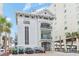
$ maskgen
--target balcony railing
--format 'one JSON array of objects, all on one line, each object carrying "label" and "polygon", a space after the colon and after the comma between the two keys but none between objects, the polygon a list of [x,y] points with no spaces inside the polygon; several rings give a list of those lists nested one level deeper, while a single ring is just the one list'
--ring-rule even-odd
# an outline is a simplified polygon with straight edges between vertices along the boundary
[{"label": "balcony railing", "polygon": [[41,28],[48,29],[52,29],[52,27],[47,27],[41,26]]}]

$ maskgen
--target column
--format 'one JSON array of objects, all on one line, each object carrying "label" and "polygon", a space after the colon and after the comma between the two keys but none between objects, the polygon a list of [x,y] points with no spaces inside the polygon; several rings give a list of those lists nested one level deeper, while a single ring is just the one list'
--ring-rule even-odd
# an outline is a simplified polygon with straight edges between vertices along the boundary
[{"label": "column", "polygon": [[55,51],[54,41],[52,41],[51,44],[51,50],[54,51]]},{"label": "column", "polygon": [[67,52],[66,40],[66,38],[63,39],[63,40],[65,52]]},{"label": "column", "polygon": [[77,50],[79,53],[79,39],[77,37],[76,40]]}]

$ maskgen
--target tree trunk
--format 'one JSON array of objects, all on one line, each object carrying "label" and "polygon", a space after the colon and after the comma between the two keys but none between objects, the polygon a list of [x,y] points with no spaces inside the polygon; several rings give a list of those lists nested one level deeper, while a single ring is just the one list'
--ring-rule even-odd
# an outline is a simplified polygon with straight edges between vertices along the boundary
[{"label": "tree trunk", "polygon": [[5,55],[7,55],[7,33],[5,31]]},{"label": "tree trunk", "polygon": [[71,52],[73,49],[73,47],[72,49],[73,45],[74,38],[72,38],[71,43]]},{"label": "tree trunk", "polygon": [[8,45],[10,49],[10,39],[11,41],[10,37],[10,33],[8,33]]},{"label": "tree trunk", "polygon": [[1,32],[0,34],[0,49],[1,47]]}]

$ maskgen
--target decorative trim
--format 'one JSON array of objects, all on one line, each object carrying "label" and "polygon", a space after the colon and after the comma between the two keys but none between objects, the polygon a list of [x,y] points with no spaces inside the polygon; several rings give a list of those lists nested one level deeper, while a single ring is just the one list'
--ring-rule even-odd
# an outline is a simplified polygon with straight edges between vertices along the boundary
[{"label": "decorative trim", "polygon": [[[41,19],[52,20],[56,17],[53,16],[53,17],[45,15],[38,15],[30,14],[18,13],[19,18],[20,17],[22,17],[34,19]],[[20,15],[21,15],[22,16],[20,16]]]}]

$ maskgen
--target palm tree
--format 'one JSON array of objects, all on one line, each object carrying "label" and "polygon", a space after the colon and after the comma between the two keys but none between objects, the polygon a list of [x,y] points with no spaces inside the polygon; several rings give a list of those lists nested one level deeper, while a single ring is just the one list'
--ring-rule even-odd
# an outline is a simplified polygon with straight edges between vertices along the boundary
[{"label": "palm tree", "polygon": [[74,38],[76,38],[76,32],[72,32],[71,35],[71,42],[72,40],[71,45],[71,50],[72,50]]},{"label": "palm tree", "polygon": [[6,18],[2,17],[0,17],[0,25],[1,25],[0,29],[0,33],[5,32],[5,36],[3,37],[5,37],[4,42],[5,51],[6,53],[7,43],[7,34],[10,34],[11,30],[9,29],[12,27],[12,23],[7,21]]},{"label": "palm tree", "polygon": [[[10,36],[7,38],[7,34],[10,34],[11,32],[10,27],[11,29],[12,24],[11,23],[6,21],[3,28],[3,32],[5,32],[5,38],[6,36],[5,41],[5,50],[6,52],[7,44],[7,40],[8,38],[8,45],[10,42]],[[8,46],[8,48],[9,48],[9,47]]]},{"label": "palm tree", "polygon": [[67,38],[71,37],[71,33],[67,32],[65,33],[66,37]]},{"label": "palm tree", "polygon": [[12,23],[8,22],[6,22],[6,30],[5,31],[8,35],[8,43],[10,46],[10,35],[11,31],[10,28],[12,27]]},{"label": "palm tree", "polygon": [[75,36],[75,37],[79,39],[79,32],[74,32]]},{"label": "palm tree", "polygon": [[[0,16],[0,38],[1,36],[2,31],[3,33],[3,25],[6,21],[4,17]],[[0,40],[1,42],[1,38]]]},{"label": "palm tree", "polygon": [[79,52],[79,32],[75,32],[76,39],[77,47],[77,52]]},{"label": "palm tree", "polygon": [[74,38],[79,38],[79,34],[76,32],[74,32],[70,33],[68,32],[64,35],[66,35],[66,38],[71,38],[71,50],[72,50]]}]

